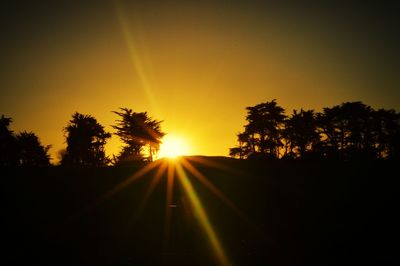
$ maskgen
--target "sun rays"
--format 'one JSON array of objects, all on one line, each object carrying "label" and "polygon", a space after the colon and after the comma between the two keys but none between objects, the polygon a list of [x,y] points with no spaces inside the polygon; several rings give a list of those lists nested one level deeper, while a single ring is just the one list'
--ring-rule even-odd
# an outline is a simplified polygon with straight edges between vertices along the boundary
[{"label": "sun rays", "polygon": [[190,152],[189,149],[190,149],[189,145],[185,139],[183,137],[171,134],[167,134],[164,138],[163,136],[162,142],[158,156],[160,157],[158,158],[167,158],[174,159],[177,157],[181,156],[186,155]]},{"label": "sun rays", "polygon": [[137,44],[141,41],[139,37],[139,33],[135,30],[135,36],[133,35],[133,31],[130,25],[129,17],[123,5],[120,1],[114,1],[117,18],[121,28],[122,34],[126,44],[132,64],[141,83],[146,96],[149,103],[153,111],[157,112],[158,108],[156,101],[154,96],[152,83],[148,73],[150,67],[146,64],[144,59],[145,55],[142,48],[140,50]]},{"label": "sun rays", "polygon": [[[171,237],[171,221],[174,207],[180,207],[178,199],[174,198],[174,190],[179,188],[182,189],[183,195],[188,201],[194,217],[200,227],[207,237],[211,249],[219,265],[231,265],[222,245],[219,237],[212,223],[212,217],[209,216],[203,203],[191,179],[196,179],[215,196],[220,200],[241,218],[245,217],[232,201],[227,198],[205,175],[200,172],[190,160],[184,157],[180,157],[175,160],[169,160],[163,159],[150,163],[117,185],[112,189],[100,197],[90,208],[91,209],[96,207],[136,182],[144,178],[150,178],[149,182],[144,191],[144,195],[135,211],[134,220],[138,219],[142,215],[144,215],[144,210],[148,202],[158,185],[162,183],[163,178],[165,178],[165,208],[163,244],[163,249],[168,250]],[[205,159],[199,159],[205,164],[210,163]],[[179,187],[175,186],[179,183]]]},{"label": "sun rays", "polygon": [[205,210],[201,201],[189,179],[184,169],[183,168],[182,164],[178,163],[177,162],[176,167],[178,179],[182,185],[187,196],[203,230],[204,230],[207,236],[211,246],[221,266],[222,265],[230,265],[223,249],[215,231]]}]

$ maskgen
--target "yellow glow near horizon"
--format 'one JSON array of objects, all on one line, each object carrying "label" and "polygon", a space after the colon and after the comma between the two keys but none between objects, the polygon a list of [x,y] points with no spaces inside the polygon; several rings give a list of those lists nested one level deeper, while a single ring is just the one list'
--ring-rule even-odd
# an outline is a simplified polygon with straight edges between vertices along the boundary
[{"label": "yellow glow near horizon", "polygon": [[186,155],[188,155],[189,151],[189,146],[186,140],[182,137],[168,134],[163,138],[162,142],[158,156],[160,158],[175,158],[179,156]]}]

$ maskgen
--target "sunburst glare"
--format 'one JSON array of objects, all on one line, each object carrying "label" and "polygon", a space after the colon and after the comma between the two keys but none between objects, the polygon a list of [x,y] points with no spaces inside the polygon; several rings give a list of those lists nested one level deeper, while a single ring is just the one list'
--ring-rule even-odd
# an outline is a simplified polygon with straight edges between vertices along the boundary
[{"label": "sunburst glare", "polygon": [[188,155],[190,151],[188,143],[185,138],[182,137],[177,135],[172,135],[168,134],[163,138],[158,157],[161,158],[176,158],[176,157],[184,155]]},{"label": "sunburst glare", "polygon": [[[243,213],[204,175],[189,161],[184,158],[180,160],[174,161],[157,161],[149,164],[135,173],[131,176],[103,195],[93,204],[83,211],[88,211],[96,207],[101,203],[115,195],[117,193],[143,178],[148,177],[149,184],[145,192],[145,194],[136,211],[134,220],[137,220],[146,206],[148,200],[158,184],[160,184],[162,177],[166,177],[165,219],[164,224],[163,249],[168,251],[170,247],[173,227],[171,223],[172,215],[171,206],[177,206],[174,202],[175,178],[180,183],[185,196],[188,200],[201,228],[208,238],[210,247],[219,265],[231,265],[222,245],[217,233],[206,210],[195,187],[192,183],[190,179],[194,178],[200,181],[200,183],[213,193],[220,200],[228,206],[238,215],[243,218]],[[169,144],[163,148],[164,153],[163,157],[167,157],[181,155],[186,147],[182,145],[183,139],[172,137],[171,136],[165,144]]]}]

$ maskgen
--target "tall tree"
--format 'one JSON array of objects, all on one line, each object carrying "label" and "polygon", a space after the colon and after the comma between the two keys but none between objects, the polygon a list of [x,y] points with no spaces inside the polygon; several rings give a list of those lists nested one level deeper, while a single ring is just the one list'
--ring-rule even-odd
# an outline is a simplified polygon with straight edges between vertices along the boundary
[{"label": "tall tree", "polygon": [[344,126],[338,118],[339,106],[336,106],[331,108],[323,108],[323,112],[317,114],[317,118],[318,130],[321,135],[322,141],[321,145],[318,152],[325,157],[331,157],[331,158],[339,156],[339,150],[343,148],[343,142],[342,142],[344,134],[343,135]]},{"label": "tall tree", "polygon": [[245,158],[251,153],[252,147],[248,147],[251,142],[249,140],[249,135],[244,132],[243,133],[239,133],[237,136],[238,142],[238,146],[231,148],[230,149],[229,155],[232,157],[238,158],[241,159]]},{"label": "tall tree", "polygon": [[97,121],[93,116],[81,114],[77,112],[72,115],[72,118],[64,129],[67,146],[66,151],[63,155],[61,162],[64,165],[98,166],[104,166],[108,164],[109,160],[105,154],[104,146],[106,143],[107,139],[111,137],[111,134],[105,131],[103,126],[97,122]]},{"label": "tall tree", "polygon": [[313,146],[319,142],[320,137],[317,131],[317,127],[315,115],[313,110],[304,111],[302,108],[299,113],[294,109],[292,114],[285,122],[285,129],[284,131],[285,141],[288,145],[289,149],[285,151],[291,157],[298,157],[302,158],[309,152],[313,150]]},{"label": "tall tree", "polygon": [[339,157],[343,159],[347,159],[359,157],[376,158],[375,146],[373,139],[374,130],[373,127],[373,109],[361,102],[347,102],[331,107],[333,108],[324,108],[322,113],[318,115],[318,119],[319,129],[323,139],[323,148],[327,157]]},{"label": "tall tree", "polygon": [[17,141],[14,135],[12,130],[9,129],[9,127],[12,122],[12,118],[6,117],[3,114],[0,119],[0,166],[14,166],[19,164],[19,149]]},{"label": "tall tree", "polygon": [[128,108],[120,108],[120,111],[113,111],[113,113],[117,114],[120,118],[113,127],[116,131],[115,135],[119,136],[121,140],[125,145],[117,158],[117,164],[132,162],[133,161],[147,160],[152,161],[154,155],[158,152],[162,138],[165,134],[161,129],[161,125],[162,121],[159,121],[152,118],[145,112],[133,112],[133,110]]},{"label": "tall tree", "polygon": [[373,125],[374,133],[373,137],[376,149],[380,158],[400,159],[400,114],[394,110],[379,109],[379,110],[373,112]]},{"label": "tall tree", "polygon": [[[246,118],[247,122],[244,132],[239,134],[238,138],[240,145],[241,153],[245,158],[250,156],[259,155],[275,158],[279,158],[280,154],[280,149],[283,145],[282,140],[282,132],[285,118],[284,109],[276,104],[276,100],[272,100],[271,102],[267,102],[246,108],[247,112]],[[233,154],[237,154],[238,149],[235,149]]]},{"label": "tall tree", "polygon": [[50,166],[50,155],[47,153],[51,146],[43,146],[40,142],[39,138],[32,132],[23,131],[16,136],[20,152],[19,161],[21,165],[32,166]]}]

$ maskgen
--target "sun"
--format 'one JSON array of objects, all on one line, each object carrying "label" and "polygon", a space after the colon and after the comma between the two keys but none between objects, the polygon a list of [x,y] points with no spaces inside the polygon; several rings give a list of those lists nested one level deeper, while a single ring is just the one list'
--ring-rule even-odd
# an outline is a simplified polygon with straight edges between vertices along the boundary
[{"label": "sun", "polygon": [[162,144],[161,144],[158,156],[160,158],[175,158],[179,156],[186,155],[188,155],[189,151],[189,147],[187,141],[183,137],[175,135],[173,135],[167,134],[162,140]]}]

